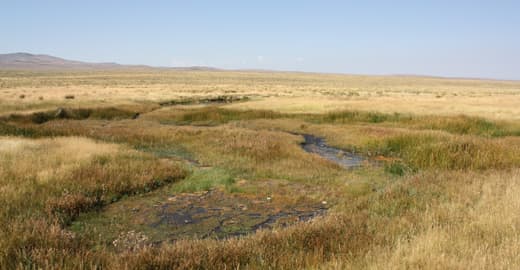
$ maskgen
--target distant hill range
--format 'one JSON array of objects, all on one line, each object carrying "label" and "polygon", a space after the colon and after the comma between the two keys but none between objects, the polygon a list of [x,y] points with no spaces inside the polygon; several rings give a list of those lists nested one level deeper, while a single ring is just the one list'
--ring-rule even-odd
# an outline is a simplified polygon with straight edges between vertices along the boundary
[{"label": "distant hill range", "polygon": [[172,68],[154,67],[142,65],[123,65],[115,63],[93,63],[70,60],[65,59],[48,55],[24,53],[12,53],[8,54],[0,54],[0,70],[80,70],[104,70],[127,69],[177,69],[184,70],[182,69],[191,70],[216,70],[215,68],[205,67],[192,67]]}]

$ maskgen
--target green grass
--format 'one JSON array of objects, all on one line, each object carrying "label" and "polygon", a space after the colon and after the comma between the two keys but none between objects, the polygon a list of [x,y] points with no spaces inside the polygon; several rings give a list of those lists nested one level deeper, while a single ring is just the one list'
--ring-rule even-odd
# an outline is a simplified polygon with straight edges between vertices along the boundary
[{"label": "green grass", "polygon": [[150,153],[159,158],[176,158],[194,162],[196,162],[194,159],[193,154],[189,152],[186,148],[180,145],[176,144],[162,144],[160,145],[152,143],[153,144],[139,144],[135,145],[135,149],[143,152]]},{"label": "green grass", "polygon": [[235,182],[235,178],[227,171],[222,169],[216,168],[208,168],[206,169],[195,169],[187,178],[173,186],[172,190],[176,192],[188,192],[207,191],[215,187],[222,187],[229,191],[237,191],[233,186]]},{"label": "green grass", "polygon": [[496,139],[462,136],[450,136],[442,134],[415,134],[411,133],[394,136],[383,140],[376,140],[369,144],[369,148],[375,153],[402,158],[405,163],[415,169],[435,169],[458,170],[479,170],[503,168],[512,168],[520,166],[520,156],[518,155],[519,147],[516,141],[507,138],[501,139]]},{"label": "green grass", "polygon": [[330,112],[322,115],[318,115],[314,117],[314,121],[322,123],[348,123],[361,122],[372,123],[395,122],[406,122],[412,120],[412,115],[404,115],[397,113],[392,114],[388,114],[377,112],[346,111],[341,111],[339,112]]},{"label": "green grass", "polygon": [[232,110],[211,106],[209,107],[204,107],[199,109],[185,110],[180,110],[173,114],[166,120],[162,120],[161,123],[168,124],[191,125],[207,125],[211,126],[223,124],[233,121],[243,120],[264,119],[275,119],[283,117],[285,115],[271,111],[253,110],[239,111],[241,110]]},{"label": "green grass", "polygon": [[478,117],[461,115],[457,116],[423,116],[408,114],[393,113],[393,114],[376,112],[354,111],[345,111],[331,112],[323,114],[287,114],[264,110],[237,110],[221,108],[213,106],[199,108],[174,110],[165,117],[159,119],[161,123],[168,124],[214,126],[228,123],[234,121],[245,121],[259,119],[299,119],[316,124],[354,124],[358,123],[375,124],[386,126],[390,125],[392,126],[409,128],[421,130],[439,130],[461,135],[476,135],[486,137],[520,136],[520,127],[517,123],[493,121]]},{"label": "green grass", "polygon": [[30,114],[12,114],[3,118],[4,121],[13,122],[30,123],[41,124],[50,121],[60,119],[68,119],[77,120],[92,119],[115,120],[134,118],[138,116],[138,112],[125,110],[112,107],[107,107],[103,108],[64,108],[43,112],[37,112]]},{"label": "green grass", "polygon": [[[461,115],[457,116],[422,116],[409,114],[356,111],[341,111],[322,114],[287,114],[266,110],[243,110],[227,109],[216,106],[205,106],[205,107],[186,109],[177,109],[173,106],[171,111],[149,117],[146,119],[156,120],[163,124],[211,126],[216,126],[235,121],[246,121],[258,119],[298,119],[315,124],[356,124],[360,123],[399,127],[421,130],[438,130],[461,135],[475,135],[485,137],[495,137],[520,136],[520,127],[517,123],[500,121],[493,121],[479,117]],[[84,108],[64,108],[59,115],[56,110],[44,112],[38,112],[30,114],[13,114],[0,118],[0,122],[34,123],[39,124],[54,120],[65,119],[79,120],[90,119],[115,120],[135,118],[138,114],[153,110],[150,104],[143,104],[143,108],[136,107],[132,109],[112,107]]]}]

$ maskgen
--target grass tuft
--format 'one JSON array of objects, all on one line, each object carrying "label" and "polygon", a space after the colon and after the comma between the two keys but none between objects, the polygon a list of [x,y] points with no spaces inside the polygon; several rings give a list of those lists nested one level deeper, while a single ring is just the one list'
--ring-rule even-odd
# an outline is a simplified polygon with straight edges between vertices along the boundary
[{"label": "grass tuft", "polygon": [[229,191],[233,189],[233,184],[235,183],[235,179],[230,173],[225,170],[216,168],[212,168],[208,169],[197,169],[192,172],[187,178],[178,183],[173,186],[173,190],[176,192],[182,192],[186,193],[190,192],[207,191],[215,187],[223,187]]}]

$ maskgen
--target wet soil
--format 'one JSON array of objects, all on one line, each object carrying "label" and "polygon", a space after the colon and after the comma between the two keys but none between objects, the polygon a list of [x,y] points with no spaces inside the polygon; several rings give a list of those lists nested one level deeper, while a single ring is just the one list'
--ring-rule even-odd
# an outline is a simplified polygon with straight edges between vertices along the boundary
[{"label": "wet soil", "polygon": [[141,197],[126,199],[107,206],[100,212],[83,215],[71,226],[71,230],[82,233],[90,233],[106,240],[108,244],[117,243],[121,246],[124,242],[132,242],[125,238],[129,232],[138,232],[147,242],[155,244],[189,238],[214,238],[221,239],[249,234],[258,230],[282,227],[309,220],[326,213],[327,209],[326,202],[316,201],[301,198],[297,199],[275,195],[256,194],[230,193],[217,188],[209,191],[190,193],[155,192]]},{"label": "wet soil", "polygon": [[[157,220],[149,225],[153,227],[166,226],[185,235],[196,235],[203,238],[210,237],[222,238],[247,234],[263,228],[272,228],[276,226],[286,226],[301,221],[306,221],[325,213],[326,208],[319,204],[313,204],[286,205],[275,203],[271,197],[262,198],[258,197],[249,198],[241,195],[227,195],[218,190],[212,190],[201,194],[180,194],[168,198],[168,203],[163,204],[158,211]],[[175,237],[175,233],[170,236]]]},{"label": "wet soil", "polygon": [[362,156],[358,154],[329,146],[323,138],[318,137],[308,134],[301,134],[305,140],[301,145],[306,152],[318,154],[324,158],[329,160],[339,165],[344,168],[348,169],[363,166],[369,164],[373,162]]}]

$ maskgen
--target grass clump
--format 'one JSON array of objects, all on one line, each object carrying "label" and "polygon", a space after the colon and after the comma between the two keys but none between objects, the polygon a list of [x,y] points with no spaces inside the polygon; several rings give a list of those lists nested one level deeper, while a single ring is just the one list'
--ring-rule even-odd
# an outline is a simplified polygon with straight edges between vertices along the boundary
[{"label": "grass clump", "polygon": [[514,123],[501,121],[492,121],[480,117],[460,115],[454,116],[425,116],[409,114],[356,111],[335,111],[322,114],[313,114],[299,113],[289,114],[266,110],[241,110],[224,108],[213,106],[188,109],[175,109],[168,111],[162,111],[151,115],[146,119],[158,120],[162,123],[168,124],[212,126],[228,123],[232,121],[244,121],[262,119],[269,120],[285,118],[286,119],[298,119],[315,124],[370,124],[389,125],[399,127],[422,130],[438,130],[461,135],[476,135],[486,137],[495,137],[516,136],[520,136],[520,127]]},{"label": "grass clump", "polygon": [[350,111],[341,111],[337,112],[330,112],[323,115],[314,116],[316,122],[317,121],[327,123],[346,123],[361,122],[372,123],[395,122],[402,122],[411,120],[412,116],[408,115],[404,115],[397,113],[391,114],[376,112]]},{"label": "grass clump", "polygon": [[284,115],[272,111],[262,110],[236,110],[226,109],[212,106],[191,110],[180,110],[176,111],[167,118],[161,121],[163,123],[173,123],[183,125],[210,125],[208,126],[223,124],[233,121],[243,120],[264,119],[273,119],[280,118]]},{"label": "grass clump", "polygon": [[233,185],[235,182],[235,178],[227,171],[222,169],[216,168],[210,168],[206,169],[195,169],[187,178],[180,182],[174,185],[173,191],[178,192],[190,192],[207,191],[215,187],[223,187],[227,190],[230,191],[234,190]]},{"label": "grass clump", "polygon": [[7,122],[28,123],[41,124],[49,121],[61,119],[81,120],[90,119],[117,120],[124,119],[135,118],[139,115],[138,112],[130,111],[113,107],[107,107],[105,108],[58,108],[57,110],[42,112],[37,112],[29,114],[13,114],[0,118],[2,120]]},{"label": "grass clump", "polygon": [[424,130],[436,130],[445,131],[453,134],[468,135],[475,135],[487,137],[520,136],[520,128],[517,124],[497,121],[493,121],[479,117],[462,115],[452,116],[424,116],[408,114],[394,113],[367,112],[361,111],[339,111],[337,112],[331,112],[321,115],[316,115],[306,116],[303,118],[315,123],[332,123],[336,124],[357,123],[367,123],[376,124],[385,123],[400,127]]},{"label": "grass clump", "polygon": [[368,147],[373,149],[374,153],[402,158],[405,163],[416,169],[434,169],[457,170],[478,170],[504,168],[513,168],[520,165],[520,158],[517,154],[520,149],[520,143],[517,138],[504,138],[496,139],[447,135],[435,133],[410,133],[393,136],[382,140],[371,141]]},{"label": "grass clump", "polygon": [[401,161],[392,161],[392,162],[385,164],[385,171],[393,175],[399,176],[403,176],[407,173],[412,171],[412,169]]},{"label": "grass clump", "polygon": [[415,121],[417,126],[423,129],[443,130],[455,134],[476,135],[488,137],[516,136],[520,135],[520,128],[513,126],[509,126],[504,123],[500,123],[482,118],[478,117],[471,117],[463,115],[458,116],[446,117],[427,117],[422,120],[420,119]]},{"label": "grass clump", "polygon": [[36,137],[42,132],[40,132],[35,129],[31,127],[22,127],[15,125],[6,123],[2,121],[0,121],[0,135],[6,136],[8,135],[13,136],[32,137]]}]

